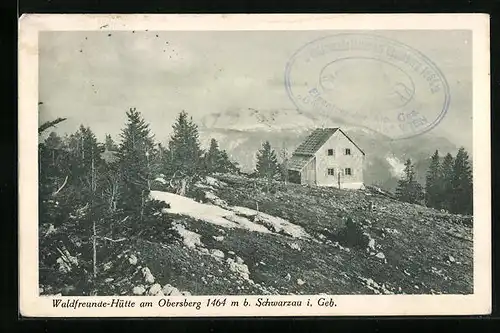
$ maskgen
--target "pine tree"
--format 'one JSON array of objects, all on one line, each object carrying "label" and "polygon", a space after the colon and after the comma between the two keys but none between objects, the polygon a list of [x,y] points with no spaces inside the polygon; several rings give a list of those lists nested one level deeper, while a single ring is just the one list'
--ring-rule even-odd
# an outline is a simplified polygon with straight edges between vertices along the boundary
[{"label": "pine tree", "polygon": [[473,192],[472,179],[472,170],[468,154],[462,146],[458,152],[454,161],[451,183],[452,193],[452,198],[450,208],[451,211],[455,213],[468,214],[472,213]]},{"label": "pine tree", "polygon": [[446,210],[451,211],[451,205],[453,193],[452,189],[453,169],[453,157],[449,152],[443,159],[441,166],[441,188],[442,194],[441,203],[441,207]]},{"label": "pine tree", "polygon": [[[66,143],[67,157],[64,163],[65,170],[64,173],[69,177],[68,182],[77,189],[74,200],[81,204],[85,204],[89,203],[92,192],[92,162],[97,175],[101,175],[104,162],[101,155],[104,150],[103,145],[98,142],[96,137],[90,128],[81,125],[77,131],[69,136]],[[97,180],[95,184],[102,185]]]},{"label": "pine tree", "polygon": [[141,222],[143,217],[143,209],[149,194],[150,186],[150,182],[152,175],[152,169],[150,157],[154,154],[155,147],[153,137],[150,133],[149,126],[144,120],[139,112],[135,108],[131,108],[126,114],[128,119],[126,126],[122,131],[120,135],[121,141],[118,152],[118,162],[123,184],[120,199],[120,204],[123,209],[132,213],[140,216]]},{"label": "pine tree", "polygon": [[56,134],[58,133],[52,132],[51,132],[44,142],[47,148],[57,150],[61,149],[63,145],[63,141],[61,137]]},{"label": "pine tree", "polygon": [[204,165],[207,173],[216,173],[214,172],[228,173],[237,172],[238,168],[236,164],[231,161],[226,151],[220,149],[217,140],[212,138],[209,149],[204,156]]},{"label": "pine tree", "polygon": [[192,118],[188,118],[188,114],[183,110],[179,115],[173,127],[174,132],[168,144],[168,165],[169,173],[173,174],[176,172],[180,172],[188,176],[200,175],[203,171],[202,158],[202,151],[200,147],[198,129]]},{"label": "pine tree", "polygon": [[219,164],[220,160],[220,153],[218,143],[216,139],[212,138],[210,144],[210,146],[204,157],[205,165],[205,167],[208,173],[210,173],[217,172],[220,166]]},{"label": "pine tree", "polygon": [[[39,142],[38,147],[39,201],[39,224],[49,222],[57,225],[65,220],[60,211],[61,205],[57,204],[54,197],[54,193],[58,193],[67,183],[69,175],[68,172],[68,157],[66,143],[53,131],[44,141]],[[52,121],[47,121],[38,127],[39,140],[42,134],[50,128],[66,120],[66,118],[58,118]]]},{"label": "pine tree", "polygon": [[233,173],[237,173],[240,171],[238,166],[236,162],[231,161],[226,151],[224,150],[220,150],[219,153],[219,160],[218,164],[220,168],[220,172]]},{"label": "pine tree", "polygon": [[79,130],[68,138],[68,147],[73,157],[72,163],[73,162],[77,164],[72,166],[75,169],[79,169],[84,174],[90,173],[89,172],[92,159],[99,164],[102,162],[101,158],[101,154],[105,149],[99,144],[95,135],[90,128],[80,125]]},{"label": "pine tree", "polygon": [[105,139],[105,149],[109,151],[116,151],[118,150],[118,146],[115,143],[111,136],[112,135],[106,134]]},{"label": "pine tree", "polygon": [[44,176],[55,178],[59,177],[64,176],[65,172],[64,161],[65,152],[63,140],[55,132],[51,132],[42,144],[40,144],[39,149],[40,154],[39,156],[41,165],[44,167],[40,169]]},{"label": "pine tree", "polygon": [[430,165],[426,177],[425,191],[426,193],[425,197],[427,206],[439,209],[441,208],[442,198],[442,180],[440,164],[440,159],[438,150],[437,149],[433,155],[432,154]]},{"label": "pine tree", "polygon": [[67,152],[64,146],[63,140],[53,131],[44,141],[39,144],[38,150],[39,158],[38,157],[39,165],[39,220],[40,224],[48,222],[58,225],[63,219],[61,215],[60,206],[55,204],[54,195],[62,186],[66,186],[69,175],[69,171],[67,167]]},{"label": "pine tree", "polygon": [[[99,178],[103,173],[104,162],[101,158],[103,147],[97,140],[90,128],[81,125],[77,132],[63,139],[54,134],[50,135],[41,147],[40,154],[40,219],[42,223],[47,222],[52,223],[56,226],[71,220],[75,222],[75,211],[89,206],[91,213],[99,211],[103,203],[103,196],[100,195],[103,184]],[[90,218],[76,221],[81,230],[88,230],[89,223],[94,223]]]},{"label": "pine tree", "polygon": [[274,179],[278,178],[280,173],[279,165],[277,159],[275,151],[271,147],[269,141],[265,141],[262,145],[262,147],[257,153],[257,157],[256,172],[259,177],[264,178],[268,181],[268,184]]},{"label": "pine tree", "polygon": [[399,200],[404,201],[410,203],[418,203],[423,197],[422,187],[416,180],[415,171],[410,159],[405,162],[404,176],[398,181],[398,185],[396,191],[396,195]]}]

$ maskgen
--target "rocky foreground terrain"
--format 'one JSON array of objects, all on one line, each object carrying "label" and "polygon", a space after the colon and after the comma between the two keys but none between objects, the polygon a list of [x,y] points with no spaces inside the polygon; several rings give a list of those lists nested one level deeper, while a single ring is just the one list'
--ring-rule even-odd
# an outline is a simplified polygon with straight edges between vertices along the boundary
[{"label": "rocky foreground terrain", "polygon": [[54,227],[50,225],[40,226],[41,246],[57,246],[54,240],[62,233],[69,234],[66,243],[76,244],[73,248],[60,250],[52,259],[40,264],[40,293],[46,295],[83,295],[87,294],[108,295],[155,295],[318,294],[467,294],[473,292],[473,250],[471,217],[450,214],[421,206],[399,202],[375,187],[357,191],[274,183],[270,188],[265,184],[242,176],[216,175],[196,184],[197,198],[182,197],[166,191],[166,183],[159,177],[151,194],[152,199],[168,203],[169,207],[155,213],[162,216],[164,221],[146,226],[133,237],[121,238],[115,236],[100,241],[97,255],[99,273],[90,291],[81,275],[88,274],[79,270],[78,246],[89,236],[72,233],[69,226]]}]

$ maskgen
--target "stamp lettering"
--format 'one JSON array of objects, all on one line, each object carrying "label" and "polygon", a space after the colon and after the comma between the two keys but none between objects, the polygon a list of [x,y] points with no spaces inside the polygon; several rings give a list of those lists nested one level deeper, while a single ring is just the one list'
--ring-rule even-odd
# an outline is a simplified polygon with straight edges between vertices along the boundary
[{"label": "stamp lettering", "polygon": [[[341,115],[347,120],[379,132],[393,139],[407,138],[428,131],[438,124],[447,112],[450,100],[448,84],[438,67],[428,58],[417,50],[397,41],[375,35],[358,33],[354,34],[347,33],[328,36],[311,42],[294,53],[286,66],[285,75],[285,84],[288,95],[297,108],[310,112],[317,112],[322,114]],[[385,123],[377,114],[385,115],[389,119],[398,119],[400,113],[407,114],[410,110],[418,111],[420,116],[402,124],[399,120]],[[421,105],[427,105],[424,110]]]}]

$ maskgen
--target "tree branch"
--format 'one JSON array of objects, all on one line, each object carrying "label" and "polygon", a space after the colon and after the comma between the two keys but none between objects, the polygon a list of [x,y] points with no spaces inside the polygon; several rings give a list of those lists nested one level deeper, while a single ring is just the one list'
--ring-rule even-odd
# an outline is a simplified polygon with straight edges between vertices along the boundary
[{"label": "tree branch", "polygon": [[58,118],[54,120],[46,122],[40,126],[39,125],[38,132],[40,134],[49,128],[54,126],[61,122],[66,120],[68,118]]},{"label": "tree branch", "polygon": [[130,216],[126,216],[123,220],[118,223],[122,223],[126,221]]},{"label": "tree branch", "polygon": [[67,183],[68,177],[67,175],[65,179],[65,180],[59,189],[55,192],[54,192],[52,196],[56,196],[62,189]]},{"label": "tree branch", "polygon": [[98,236],[98,238],[99,238],[113,242],[121,242],[127,240],[126,238],[122,238],[114,240],[110,238],[101,236]]}]

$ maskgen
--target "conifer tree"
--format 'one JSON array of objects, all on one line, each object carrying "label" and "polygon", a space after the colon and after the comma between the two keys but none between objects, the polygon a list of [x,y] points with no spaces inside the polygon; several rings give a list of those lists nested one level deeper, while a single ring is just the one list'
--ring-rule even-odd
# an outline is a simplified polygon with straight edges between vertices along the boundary
[{"label": "conifer tree", "polygon": [[149,193],[152,174],[151,157],[154,153],[154,144],[153,137],[150,133],[149,126],[144,120],[139,112],[135,108],[131,108],[127,113],[127,122],[125,127],[120,134],[121,140],[118,152],[118,162],[123,184],[121,191],[120,202],[123,209],[135,214],[140,215],[142,222],[143,213],[143,209]]},{"label": "conifer tree", "polygon": [[458,152],[454,161],[452,170],[453,170],[451,182],[452,193],[450,209],[453,213],[468,214],[472,214],[472,207],[473,193],[472,184],[472,170],[468,154],[462,146]]},{"label": "conifer tree", "polygon": [[80,125],[79,129],[75,134],[70,135],[68,144],[69,148],[77,162],[82,169],[87,170],[93,160],[97,163],[101,162],[100,156],[104,149],[99,143],[95,135],[90,128]]},{"label": "conifer tree", "polygon": [[426,193],[425,197],[427,206],[439,209],[441,208],[442,196],[442,180],[440,164],[440,159],[438,150],[437,149],[433,155],[432,154],[430,165],[426,177],[425,191]]},{"label": "conifer tree", "polygon": [[76,210],[94,203],[96,208],[100,207],[101,197],[95,195],[95,191],[101,184],[96,177],[102,174],[103,161],[100,156],[103,148],[98,142],[94,134],[89,128],[82,125],[77,132],[63,139],[52,132],[45,141],[39,145],[39,181],[40,219],[41,223],[48,222],[58,225],[67,222],[70,214],[74,214]]},{"label": "conifer tree", "polygon": [[39,161],[43,167],[38,171],[42,172],[43,176],[46,176],[50,178],[55,178],[59,177],[64,176],[65,170],[64,161],[63,161],[65,153],[64,144],[62,139],[55,132],[51,132],[44,142],[39,145]]},{"label": "conifer tree", "polygon": [[415,174],[414,167],[409,158],[405,163],[404,176],[398,181],[398,185],[396,191],[396,196],[399,200],[404,201],[410,203],[418,203],[423,197],[422,187],[416,180]]},{"label": "conifer tree", "polygon": [[453,157],[449,152],[443,159],[441,166],[441,186],[442,190],[441,207],[451,212],[451,205],[453,193],[452,189],[453,169]]},{"label": "conifer tree", "polygon": [[257,153],[257,157],[256,172],[259,177],[264,178],[270,183],[270,181],[279,177],[280,170],[275,151],[271,147],[269,141],[265,141],[262,145],[262,147]]},{"label": "conifer tree", "polygon": [[202,151],[200,147],[198,129],[192,118],[188,118],[188,114],[183,110],[178,116],[176,122],[173,126],[174,131],[168,144],[168,165],[169,173],[173,174],[177,171],[180,171],[186,175],[191,176],[198,175],[203,172],[202,157]]},{"label": "conifer tree", "polygon": [[65,185],[66,178],[69,174],[67,166],[67,154],[63,141],[55,132],[51,132],[45,140],[39,144],[38,152],[40,157],[38,158],[39,164],[39,221],[41,224],[47,222],[58,224],[59,220],[56,215],[61,212],[56,212],[60,206],[55,204],[53,196],[62,185]]},{"label": "conifer tree", "polygon": [[112,135],[106,134],[105,139],[105,149],[109,151],[116,151],[118,150],[118,146],[115,143],[111,136]]},{"label": "conifer tree", "polygon": [[228,155],[226,151],[220,149],[218,143],[216,139],[212,138],[209,149],[204,156],[204,162],[205,168],[208,173],[223,172],[221,173],[227,172],[229,173],[238,171],[238,166],[230,160]]},{"label": "conifer tree", "polygon": [[208,173],[211,173],[216,172],[219,167],[220,153],[218,143],[216,139],[212,138],[210,144],[210,146],[204,157],[205,163],[205,167]]},{"label": "conifer tree", "polygon": [[[69,177],[69,182],[74,186],[79,189],[77,193],[77,201],[84,204],[88,203],[92,194],[92,163],[95,170],[95,175],[101,175],[104,162],[101,157],[104,147],[98,141],[95,135],[90,128],[81,125],[77,131],[68,137],[67,142],[68,157],[65,163]],[[100,186],[100,182],[96,181],[95,184]]]},{"label": "conifer tree", "polygon": [[58,133],[52,132],[51,132],[44,142],[45,146],[50,149],[57,150],[61,149],[63,145],[63,141],[61,137],[56,134]]},{"label": "conifer tree", "polygon": [[237,163],[231,161],[226,151],[224,150],[220,150],[219,153],[219,160],[218,164],[220,168],[220,172],[234,173],[238,173],[239,172],[239,168],[237,164]]}]

